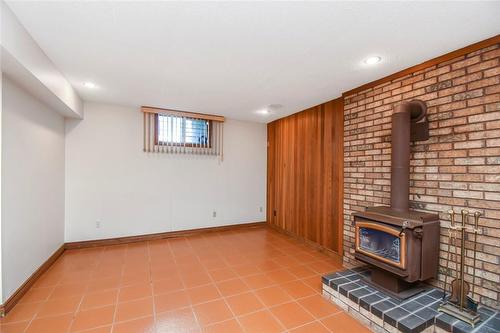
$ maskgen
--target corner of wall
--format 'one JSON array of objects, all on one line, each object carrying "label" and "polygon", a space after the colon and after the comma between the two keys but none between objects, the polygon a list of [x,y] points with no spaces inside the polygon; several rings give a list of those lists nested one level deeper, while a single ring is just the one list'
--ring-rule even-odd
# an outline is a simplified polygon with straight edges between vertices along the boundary
[{"label": "corner of wall", "polygon": [[2,56],[1,60],[2,72],[6,74],[15,82],[43,102],[66,117],[83,118],[83,102],[76,91],[43,51],[32,37],[21,24],[15,15],[4,1],[0,1],[1,27],[1,50]]}]

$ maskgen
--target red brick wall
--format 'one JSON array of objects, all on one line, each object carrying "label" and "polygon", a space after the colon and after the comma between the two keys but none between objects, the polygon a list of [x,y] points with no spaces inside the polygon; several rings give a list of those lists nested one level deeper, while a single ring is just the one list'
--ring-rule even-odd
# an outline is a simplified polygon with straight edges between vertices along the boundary
[{"label": "red brick wall", "polygon": [[[441,232],[440,275],[434,284],[442,287],[446,263],[444,255],[447,248],[447,229],[450,220],[445,212],[450,209],[457,211],[464,208],[483,213],[480,222],[483,234],[479,235],[476,288],[483,304],[498,308],[498,299],[500,279],[499,259],[500,249],[500,51],[499,44],[414,73],[346,97],[344,101],[344,187],[345,191],[344,208],[344,261],[347,266],[356,264],[353,255],[354,232],[351,215],[353,211],[376,205],[389,205],[391,149],[390,139],[391,129],[391,115],[395,104],[415,98],[427,101],[430,126],[430,137],[428,141],[414,143],[412,147],[410,197],[412,207],[419,210],[439,213],[442,225]],[[467,264],[472,265],[472,252],[468,251]]]}]

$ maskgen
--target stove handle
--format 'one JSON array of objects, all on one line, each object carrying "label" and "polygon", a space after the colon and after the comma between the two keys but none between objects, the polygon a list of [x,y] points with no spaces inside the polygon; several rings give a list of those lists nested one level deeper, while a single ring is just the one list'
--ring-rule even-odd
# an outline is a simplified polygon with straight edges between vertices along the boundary
[{"label": "stove handle", "polygon": [[401,238],[401,237],[408,225],[408,220],[407,222],[406,220],[402,222],[401,229],[399,234],[399,238]]}]

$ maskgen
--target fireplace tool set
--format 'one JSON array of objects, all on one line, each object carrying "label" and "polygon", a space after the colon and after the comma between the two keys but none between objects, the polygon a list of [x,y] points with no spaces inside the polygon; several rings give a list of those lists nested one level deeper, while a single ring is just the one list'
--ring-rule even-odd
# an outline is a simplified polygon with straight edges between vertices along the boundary
[{"label": "fireplace tool set", "polygon": [[[476,211],[473,215],[466,210],[461,210],[460,214],[450,210],[448,212],[450,216],[449,241],[446,261],[448,267],[450,256],[451,248],[454,247],[455,264],[458,265],[457,256],[461,256],[457,276],[450,282],[451,290],[451,295],[446,300],[446,293],[448,285],[449,271],[447,270],[445,279],[443,301],[438,310],[469,323],[473,327],[480,321],[480,317],[477,313],[478,302],[473,299],[476,271],[476,257],[477,235],[480,231],[478,223],[481,214]],[[465,259],[466,255],[465,240],[467,233],[473,234],[473,262],[472,291],[470,284],[465,281]],[[474,225],[468,225],[469,216],[474,218]],[[455,215],[461,215],[461,223],[458,223],[455,219]],[[457,253],[457,242],[460,241],[459,253]],[[467,295],[471,292],[471,296]]]}]

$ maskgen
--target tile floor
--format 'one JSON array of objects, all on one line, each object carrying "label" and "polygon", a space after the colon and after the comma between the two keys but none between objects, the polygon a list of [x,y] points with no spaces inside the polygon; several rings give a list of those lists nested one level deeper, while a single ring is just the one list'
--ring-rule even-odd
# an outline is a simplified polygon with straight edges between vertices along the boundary
[{"label": "tile floor", "polygon": [[66,251],[5,318],[0,319],[1,333],[26,332],[52,333],[67,332],[108,333],[219,332],[270,332],[319,332],[351,333],[368,331],[355,320],[321,297],[321,275],[341,269],[332,259],[266,227],[235,231],[208,233],[203,235],[88,249]]}]

